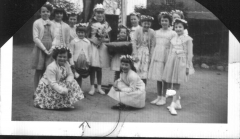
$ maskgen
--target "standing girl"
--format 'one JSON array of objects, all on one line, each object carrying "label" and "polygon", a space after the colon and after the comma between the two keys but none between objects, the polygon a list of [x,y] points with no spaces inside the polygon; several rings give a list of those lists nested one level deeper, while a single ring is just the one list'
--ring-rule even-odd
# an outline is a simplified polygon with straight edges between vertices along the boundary
[{"label": "standing girl", "polygon": [[156,99],[151,102],[151,104],[162,105],[164,105],[166,102],[166,96],[165,98],[166,93],[166,89],[167,87],[166,82],[162,82],[162,79],[164,67],[166,63],[170,47],[170,41],[173,37],[177,35],[175,31],[173,31],[169,28],[172,22],[172,18],[170,14],[166,12],[161,12],[158,16],[158,20],[161,27],[159,30],[155,31],[156,33],[156,46],[154,49],[149,70],[148,77],[149,79],[157,81],[157,89],[158,95]]},{"label": "standing girl", "polygon": [[53,26],[49,19],[50,15],[52,11],[52,6],[48,4],[46,4],[41,7],[40,12],[41,18],[35,21],[33,25],[33,40],[35,43],[35,45],[32,54],[32,68],[35,69],[34,82],[34,90],[36,90],[38,84],[46,68],[53,60],[50,54],[50,49],[52,45],[53,38],[52,33],[50,29],[51,26]]},{"label": "standing girl", "polygon": [[[121,54],[115,54],[111,60],[111,69],[115,71],[114,81],[117,81],[115,80],[119,79],[120,75],[120,58]],[[128,28],[123,25],[121,25],[120,27],[119,25],[118,32],[118,36],[117,40],[118,42],[123,41],[130,41],[129,30]]]},{"label": "standing girl", "polygon": [[[172,22],[172,26],[174,22],[176,19],[184,19],[184,15],[182,11],[178,10],[172,10],[171,12],[173,21]],[[188,31],[186,28],[184,31],[185,36],[186,35],[188,35]],[[173,27],[172,28],[173,30]]]},{"label": "standing girl", "polygon": [[103,43],[111,41],[110,40],[108,32],[109,33],[111,30],[111,28],[108,23],[109,22],[105,21],[105,16],[104,12],[105,10],[102,4],[97,4],[93,10],[94,11],[93,16],[90,20],[88,28],[88,37],[89,37],[92,44],[91,47],[91,52],[92,52],[90,60],[90,77],[91,89],[89,92],[90,95],[94,95],[95,91],[94,83],[95,79],[95,75],[97,75],[97,82],[98,86],[97,87],[97,91],[101,94],[105,94],[101,87],[102,75],[102,68],[109,68],[110,64],[110,60],[106,45]]},{"label": "standing girl", "polygon": [[130,19],[131,25],[130,34],[131,40],[133,40],[134,32],[141,26],[139,24],[141,15],[139,14],[141,13],[131,13],[130,15]]},{"label": "standing girl", "polygon": [[54,39],[52,45],[55,46],[62,45],[68,47],[69,47],[70,41],[70,29],[69,25],[64,22],[63,23],[63,18],[67,17],[66,16],[66,13],[64,9],[62,8],[58,8],[54,10],[53,15],[54,19],[53,21],[53,25],[52,32],[53,30]]},{"label": "standing girl", "polygon": [[170,50],[168,58],[163,74],[163,80],[167,82],[172,89],[176,91],[176,95],[173,96],[172,102],[170,106],[168,108],[171,114],[173,115],[177,115],[177,113],[176,109],[181,109],[181,105],[179,99],[179,94],[178,90],[180,89],[180,84],[187,80],[188,75],[193,73],[194,70],[192,65],[193,49],[193,45],[192,41],[193,39],[189,36],[184,34],[184,29],[188,28],[187,27],[187,21],[186,21],[182,19],[176,19],[174,23],[174,27],[177,34],[171,41]]},{"label": "standing girl", "polygon": [[148,73],[150,61],[153,49],[154,49],[155,45],[155,33],[153,29],[150,29],[152,21],[153,21],[153,17],[149,16],[142,15],[141,18],[141,23],[142,27],[140,27],[136,30],[134,34],[132,44],[133,42],[133,54],[132,54],[135,60],[135,64],[134,65],[136,68],[137,72],[140,77],[144,82],[146,85]]}]

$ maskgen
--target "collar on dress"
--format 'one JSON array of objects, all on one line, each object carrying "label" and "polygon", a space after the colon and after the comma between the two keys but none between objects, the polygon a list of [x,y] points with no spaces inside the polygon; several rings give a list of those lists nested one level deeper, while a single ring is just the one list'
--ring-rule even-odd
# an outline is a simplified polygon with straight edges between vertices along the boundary
[{"label": "collar on dress", "polygon": [[75,43],[76,42],[83,41],[88,42],[88,40],[86,38],[80,39],[78,37],[74,38]]},{"label": "collar on dress", "polygon": [[44,21],[41,17],[44,27],[46,25],[51,25],[51,21],[49,19],[45,20]]}]

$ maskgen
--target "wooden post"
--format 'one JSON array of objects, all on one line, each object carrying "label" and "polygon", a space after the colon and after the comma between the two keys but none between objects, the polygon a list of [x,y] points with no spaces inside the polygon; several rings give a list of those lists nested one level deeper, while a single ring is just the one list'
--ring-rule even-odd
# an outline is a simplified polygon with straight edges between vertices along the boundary
[{"label": "wooden post", "polygon": [[126,26],[127,16],[126,12],[127,14],[127,0],[122,0],[121,5],[121,14],[122,20],[122,24]]}]

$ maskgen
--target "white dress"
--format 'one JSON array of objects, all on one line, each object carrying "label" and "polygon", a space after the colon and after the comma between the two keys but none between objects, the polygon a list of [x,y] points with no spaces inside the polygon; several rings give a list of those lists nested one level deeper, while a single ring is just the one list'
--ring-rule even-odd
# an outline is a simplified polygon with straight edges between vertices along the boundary
[{"label": "white dress", "polygon": [[131,70],[130,69],[128,73],[121,73],[120,75],[120,79],[117,80],[117,88],[122,91],[115,91],[114,87],[113,86],[108,94],[110,97],[128,106],[131,106],[137,108],[143,108],[145,105],[145,96],[146,98],[145,84],[135,72]]},{"label": "white dress", "polygon": [[168,53],[170,48],[170,41],[173,37],[177,35],[175,32],[170,29],[165,30],[161,29],[155,31],[156,35],[156,45],[154,49],[150,65],[148,74],[148,78],[152,80],[162,81],[162,76],[165,64],[167,60]]}]

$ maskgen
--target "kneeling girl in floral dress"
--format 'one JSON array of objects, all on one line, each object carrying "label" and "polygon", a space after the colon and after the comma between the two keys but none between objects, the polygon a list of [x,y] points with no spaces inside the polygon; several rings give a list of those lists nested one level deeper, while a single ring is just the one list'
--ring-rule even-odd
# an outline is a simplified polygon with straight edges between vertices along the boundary
[{"label": "kneeling girl in floral dress", "polygon": [[182,108],[180,102],[179,94],[180,84],[187,81],[189,75],[194,73],[194,70],[192,64],[193,51],[193,47],[192,38],[184,33],[184,29],[188,28],[187,27],[187,21],[186,21],[182,19],[176,19],[174,23],[174,27],[177,34],[171,41],[170,50],[163,74],[163,80],[166,81],[171,88],[172,89],[176,91],[176,95],[173,96],[172,102],[171,104],[168,108],[171,114],[173,115],[177,115],[177,113],[176,109],[180,109]]},{"label": "kneeling girl in floral dress", "polygon": [[45,72],[43,77],[42,77],[36,90],[34,94],[34,106],[39,108],[46,109],[53,109],[70,108],[74,108],[73,104],[78,101],[84,98],[82,91],[78,84],[74,78],[70,65],[67,60],[72,57],[71,56],[70,50],[66,47],[62,46],[56,46],[53,50],[53,57],[54,61],[48,66]]},{"label": "kneeling girl in floral dress", "polygon": [[120,79],[119,79],[116,81],[115,81],[114,85],[109,92],[108,95],[112,98],[118,101],[119,103],[118,105],[111,107],[114,109],[119,109],[129,107],[139,108],[143,108],[145,105],[145,99],[146,95],[145,86],[144,82],[143,82],[136,72],[136,70],[133,64],[133,60],[131,56],[127,55],[123,55],[120,57],[121,61],[121,70]]}]

